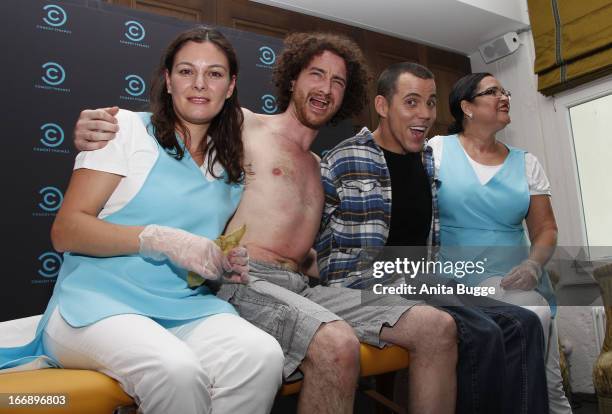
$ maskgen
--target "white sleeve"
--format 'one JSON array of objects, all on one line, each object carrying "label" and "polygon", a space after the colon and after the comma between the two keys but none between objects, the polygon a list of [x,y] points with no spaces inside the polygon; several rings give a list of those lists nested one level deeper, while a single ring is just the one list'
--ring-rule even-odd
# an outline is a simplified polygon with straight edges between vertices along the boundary
[{"label": "white sleeve", "polygon": [[431,147],[434,160],[434,168],[435,172],[434,177],[439,177],[440,168],[443,150],[444,136],[437,135],[428,140],[426,145]]},{"label": "white sleeve", "polygon": [[525,165],[526,175],[529,187],[530,195],[546,195],[551,196],[551,190],[550,183],[546,175],[542,166],[534,155],[530,153],[525,153]]},{"label": "white sleeve", "polygon": [[140,122],[138,115],[130,111],[120,109],[116,116],[119,126],[119,131],[114,139],[110,140],[104,148],[92,151],[82,151],[77,155],[74,166],[74,170],[83,168],[111,173],[123,176],[127,176],[129,169],[128,161],[132,152],[133,148],[132,130],[134,121]]}]

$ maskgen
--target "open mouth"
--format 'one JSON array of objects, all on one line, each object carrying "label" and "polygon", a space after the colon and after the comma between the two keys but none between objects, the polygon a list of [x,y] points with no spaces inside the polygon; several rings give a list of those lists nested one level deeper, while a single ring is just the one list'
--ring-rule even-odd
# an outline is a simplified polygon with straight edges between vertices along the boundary
[{"label": "open mouth", "polygon": [[330,101],[324,98],[320,97],[311,97],[309,100],[309,104],[313,107],[321,111],[322,111],[326,110],[330,103]]},{"label": "open mouth", "polygon": [[427,130],[427,127],[423,126],[413,126],[409,128],[413,136],[418,139],[424,139],[425,134]]},{"label": "open mouth", "polygon": [[499,107],[499,111],[504,112],[509,112],[509,105],[505,104],[504,104]]}]

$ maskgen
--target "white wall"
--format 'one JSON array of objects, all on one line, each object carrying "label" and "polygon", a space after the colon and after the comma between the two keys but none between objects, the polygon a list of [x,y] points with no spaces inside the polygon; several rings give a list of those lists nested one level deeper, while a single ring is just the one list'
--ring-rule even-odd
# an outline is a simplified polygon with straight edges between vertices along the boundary
[{"label": "white wall", "polygon": [[[612,77],[560,94],[553,98],[547,98],[537,92],[537,77],[533,72],[533,65],[535,54],[531,32],[526,32],[519,35],[521,46],[515,53],[490,64],[485,64],[477,51],[469,56],[473,72],[488,72],[493,74],[505,88],[512,91],[511,114],[512,122],[498,137],[503,141],[511,145],[523,148],[536,155],[543,165],[551,182],[553,194],[552,202],[559,229],[559,246],[581,246],[586,244],[576,164],[570,129],[568,106],[612,91]],[[572,388],[574,392],[593,393],[592,378],[592,366],[599,352],[595,343],[590,307],[571,307],[565,306],[559,308],[558,317],[560,336],[571,345],[572,352],[569,358],[571,369]],[[523,14],[527,13],[526,0],[515,0],[521,3]]]},{"label": "white wall", "polygon": [[495,13],[514,20],[529,24],[529,20],[528,15],[524,12],[520,1],[498,0],[457,0],[457,1],[474,6],[475,7],[486,10],[490,12]]}]

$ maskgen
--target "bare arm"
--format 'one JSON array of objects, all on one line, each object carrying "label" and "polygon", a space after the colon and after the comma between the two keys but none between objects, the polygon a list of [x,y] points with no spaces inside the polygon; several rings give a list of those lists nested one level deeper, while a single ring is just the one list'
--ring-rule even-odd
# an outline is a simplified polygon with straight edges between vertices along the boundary
[{"label": "bare arm", "polygon": [[526,220],[528,230],[531,243],[531,249],[529,258],[536,261],[543,266],[548,262],[556,247],[558,230],[556,223],[549,196],[545,195],[532,195],[530,199],[530,205]]},{"label": "bare arm", "polygon": [[526,222],[531,242],[531,246],[529,258],[511,270],[501,281],[501,286],[505,289],[513,289],[530,290],[536,287],[537,283],[542,271],[543,266],[548,262],[554,251],[556,245],[557,235],[557,227],[550,201],[550,197],[546,195],[532,195],[530,198],[530,207],[526,218]]},{"label": "bare arm", "polygon": [[112,107],[90,110],[83,110],[80,114],[74,129],[74,144],[76,149],[80,151],[89,151],[102,148],[106,145],[108,141],[114,138],[119,129],[118,122],[115,116],[119,109],[116,105]]},{"label": "bare arm", "polygon": [[137,226],[126,226],[114,224],[98,219],[97,216],[106,202],[121,180],[121,176],[109,173],[87,169],[77,169],[72,176],[64,200],[51,229],[51,237],[54,248],[58,251],[67,251],[95,256],[103,257],[137,253],[139,249],[139,241],[138,236],[145,227]]},{"label": "bare arm", "polygon": [[226,270],[234,273],[227,278],[235,282],[244,283],[248,282],[248,259],[246,248],[233,248],[226,259],[221,250],[209,239],[174,228],[153,225],[145,226],[132,226],[113,224],[96,217],[121,180],[121,176],[109,173],[87,169],[78,169],[73,174],[64,201],[52,227],[51,236],[54,248],[61,252],[66,251],[100,257],[105,257],[140,253],[144,257],[159,260],[169,259],[178,266],[195,272],[205,278],[216,279]]},{"label": "bare arm", "polygon": [[[112,107],[100,108],[91,110],[87,109],[81,112],[74,128],[74,145],[77,150],[82,151],[90,151],[102,148],[106,146],[109,140],[114,139],[119,127],[115,116],[119,109],[116,105]],[[257,115],[248,109],[243,107],[242,110],[244,118],[243,129],[251,129],[258,121]]]}]

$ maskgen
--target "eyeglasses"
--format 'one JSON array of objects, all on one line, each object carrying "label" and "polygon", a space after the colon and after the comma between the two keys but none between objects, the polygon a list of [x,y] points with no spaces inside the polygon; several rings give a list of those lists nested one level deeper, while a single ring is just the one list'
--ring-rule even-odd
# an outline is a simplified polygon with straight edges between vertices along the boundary
[{"label": "eyeglasses", "polygon": [[472,99],[476,98],[476,97],[489,95],[494,96],[498,98],[500,98],[502,95],[508,97],[506,98],[511,99],[511,92],[505,89],[496,87],[492,87],[485,90],[474,95],[473,95]]}]

